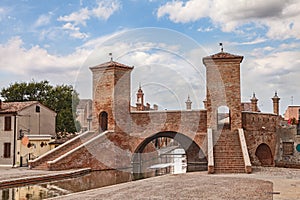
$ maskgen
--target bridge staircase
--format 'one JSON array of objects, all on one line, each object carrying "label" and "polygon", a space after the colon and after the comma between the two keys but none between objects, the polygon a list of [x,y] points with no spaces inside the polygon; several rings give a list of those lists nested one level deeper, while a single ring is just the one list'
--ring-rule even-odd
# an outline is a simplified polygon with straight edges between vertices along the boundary
[{"label": "bridge staircase", "polygon": [[219,133],[215,130],[213,134],[211,129],[210,132],[212,141],[208,141],[211,145],[214,144],[213,147],[210,147],[210,152],[208,152],[208,165],[209,173],[251,173],[251,166],[248,153],[243,130],[241,129],[233,131],[229,129],[224,129],[219,131]]},{"label": "bridge staircase", "polygon": [[31,161],[29,161],[29,167],[33,169],[44,170],[49,170],[48,164],[47,163],[56,159],[71,151],[76,148],[90,140],[98,135],[100,133],[87,131],[73,138],[62,144],[56,148],[53,149],[39,157]]}]

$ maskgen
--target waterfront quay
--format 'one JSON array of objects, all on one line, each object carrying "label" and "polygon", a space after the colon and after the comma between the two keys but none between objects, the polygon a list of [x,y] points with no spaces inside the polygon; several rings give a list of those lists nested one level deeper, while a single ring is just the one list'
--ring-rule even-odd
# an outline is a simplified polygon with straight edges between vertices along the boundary
[{"label": "waterfront quay", "polygon": [[[276,199],[299,199],[300,195],[300,169],[279,168],[269,167],[255,167],[252,174],[216,174],[210,175],[205,172],[199,172],[169,175],[160,176],[141,180],[124,183],[76,193],[69,194],[64,196],[60,196],[52,199],[70,199],[74,200],[79,199],[164,199]],[[33,179],[37,177],[44,177],[46,181],[51,181],[51,177],[60,177],[64,176],[63,174],[86,173],[84,170],[51,171],[31,170],[24,168],[0,168],[0,186],[3,187],[4,181],[12,180],[13,181],[17,179],[21,182],[24,180]]]}]

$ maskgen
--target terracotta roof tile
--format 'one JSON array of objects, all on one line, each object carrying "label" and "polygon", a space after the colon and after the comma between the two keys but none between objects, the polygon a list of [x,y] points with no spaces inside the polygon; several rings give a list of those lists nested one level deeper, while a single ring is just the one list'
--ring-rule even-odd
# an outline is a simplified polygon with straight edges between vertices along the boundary
[{"label": "terracotta roof tile", "polygon": [[237,58],[241,59],[242,62],[243,56],[236,55],[225,52],[219,52],[219,53],[205,57],[204,56],[203,60],[212,59],[230,59]]},{"label": "terracotta roof tile", "polygon": [[0,113],[14,113],[22,110],[29,106],[33,105],[38,103],[38,101],[26,101],[24,102],[2,102],[1,108],[0,109]]},{"label": "terracotta roof tile", "polygon": [[93,66],[95,67],[90,67],[90,69],[101,68],[110,67],[114,67],[114,66],[123,68],[127,68],[131,69],[134,68],[121,63],[113,61],[108,61],[110,62],[106,62],[99,65]]}]

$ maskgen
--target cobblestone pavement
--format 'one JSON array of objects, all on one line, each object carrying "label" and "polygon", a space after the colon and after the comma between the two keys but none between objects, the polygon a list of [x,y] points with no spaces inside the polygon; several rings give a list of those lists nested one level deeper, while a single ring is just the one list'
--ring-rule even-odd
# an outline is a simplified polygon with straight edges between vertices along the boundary
[{"label": "cobblestone pavement", "polygon": [[[300,199],[300,169],[275,168],[271,167],[270,168],[256,167],[251,174],[218,174],[208,175],[207,172],[200,172],[175,175],[169,175],[136,181],[106,187],[68,195],[55,198],[58,199],[73,199],[71,200],[82,199],[154,199],[158,200],[163,199],[270,199],[281,200]],[[59,173],[61,172],[50,171],[30,170],[23,168],[0,168],[0,181],[15,178],[36,176]]]},{"label": "cobblestone pavement", "polygon": [[253,173],[249,174],[230,174],[216,175],[219,176],[228,177],[251,178],[269,181],[273,183],[273,191],[276,193],[280,193],[278,194],[274,194],[273,197],[274,200],[281,200],[300,199],[300,169],[283,168],[269,167],[254,167],[253,169]]}]

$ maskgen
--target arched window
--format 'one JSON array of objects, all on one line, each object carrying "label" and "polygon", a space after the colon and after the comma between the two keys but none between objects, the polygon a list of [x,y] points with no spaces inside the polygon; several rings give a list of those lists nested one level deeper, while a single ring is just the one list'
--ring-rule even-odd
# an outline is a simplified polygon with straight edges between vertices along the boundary
[{"label": "arched window", "polygon": [[108,116],[107,112],[104,111],[100,113],[99,116],[99,124],[100,132],[103,132],[107,130],[108,128]]},{"label": "arched window", "polygon": [[229,108],[226,106],[222,106],[218,107],[217,119],[218,121],[218,127],[222,129],[222,128],[226,128],[230,129],[230,122],[231,124],[230,113]]}]

